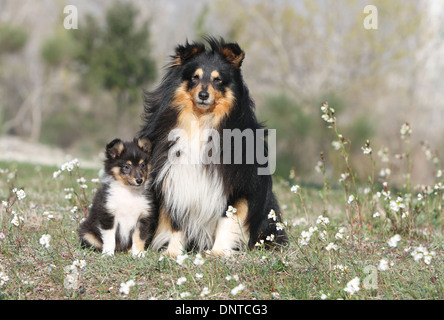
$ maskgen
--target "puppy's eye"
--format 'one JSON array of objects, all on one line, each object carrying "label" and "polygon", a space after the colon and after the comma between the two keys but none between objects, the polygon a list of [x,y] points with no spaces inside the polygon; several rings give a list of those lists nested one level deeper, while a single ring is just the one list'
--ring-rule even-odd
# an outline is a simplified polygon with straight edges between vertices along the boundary
[{"label": "puppy's eye", "polygon": [[192,78],[192,81],[195,82],[199,82],[200,79],[198,75],[194,75]]},{"label": "puppy's eye", "polygon": [[213,79],[213,82],[218,85],[220,85],[222,83],[222,79],[218,77],[217,77]]},{"label": "puppy's eye", "polygon": [[140,168],[144,169],[146,166],[144,162],[143,161],[140,165],[139,164]]},{"label": "puppy's eye", "polygon": [[131,171],[131,166],[128,164],[127,164],[122,167],[122,171],[123,173],[127,173]]}]

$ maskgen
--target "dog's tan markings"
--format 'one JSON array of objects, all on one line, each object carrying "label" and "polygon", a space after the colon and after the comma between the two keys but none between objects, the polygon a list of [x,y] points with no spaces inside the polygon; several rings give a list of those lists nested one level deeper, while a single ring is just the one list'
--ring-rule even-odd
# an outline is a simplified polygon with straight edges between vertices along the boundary
[{"label": "dog's tan markings", "polygon": [[225,95],[221,92],[217,90],[215,90],[215,105],[213,111],[213,125],[216,129],[217,128],[222,120],[227,116],[228,116],[232,109],[234,104],[235,99],[234,94],[231,90],[227,88],[225,94]]},{"label": "dog's tan markings", "polygon": [[213,81],[215,79],[220,77],[220,75],[218,71],[216,70],[215,70],[211,72],[211,80]]},{"label": "dog's tan markings", "polygon": [[185,243],[186,241],[184,233],[181,231],[173,231],[172,236],[168,245],[166,252],[169,256],[175,258],[185,250]]},{"label": "dog's tan markings", "polygon": [[226,47],[221,49],[221,53],[225,56],[226,60],[230,62],[235,68],[239,69],[245,56],[245,54],[242,50],[241,52],[237,54],[233,52],[231,48]]},{"label": "dog's tan markings", "polygon": [[132,161],[129,160],[125,162],[127,163],[125,164],[132,165]]},{"label": "dog's tan markings", "polygon": [[125,185],[128,185],[128,180],[127,178],[122,176],[119,167],[113,167],[111,170],[112,173],[115,179]]},{"label": "dog's tan markings", "polygon": [[135,231],[133,232],[132,239],[132,246],[131,251],[133,256],[142,256],[144,251],[145,244],[145,240],[142,240],[140,236],[140,226],[139,223],[136,227]]},{"label": "dog's tan markings", "polygon": [[154,250],[158,250],[161,248],[170,241],[173,231],[171,223],[171,219],[168,214],[165,210],[164,206],[161,206],[159,210],[159,219],[157,228],[151,244],[151,246]]},{"label": "dog's tan markings", "polygon": [[220,218],[216,229],[214,245],[211,251],[212,254],[218,256],[227,256],[231,255],[234,249],[248,243],[249,239],[249,226],[247,225],[248,207],[248,203],[246,199],[239,199],[234,206],[238,211],[231,217],[224,217]]},{"label": "dog's tan markings", "polygon": [[102,249],[102,242],[93,234],[89,232],[86,232],[82,237],[82,238],[97,249],[100,250]]},{"label": "dog's tan markings", "polygon": [[202,68],[198,68],[195,72],[194,75],[200,76],[199,77],[201,80],[203,76],[203,72],[204,73]]}]

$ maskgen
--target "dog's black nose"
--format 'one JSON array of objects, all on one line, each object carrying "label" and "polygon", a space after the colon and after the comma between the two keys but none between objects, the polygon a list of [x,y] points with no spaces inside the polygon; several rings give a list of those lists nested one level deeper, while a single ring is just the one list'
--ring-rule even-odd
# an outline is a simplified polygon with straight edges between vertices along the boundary
[{"label": "dog's black nose", "polygon": [[136,178],[136,182],[138,185],[142,184],[143,180],[144,179],[139,178],[137,180]]},{"label": "dog's black nose", "polygon": [[199,99],[201,99],[203,101],[208,99],[209,97],[209,93],[205,91],[200,91],[198,95]]}]

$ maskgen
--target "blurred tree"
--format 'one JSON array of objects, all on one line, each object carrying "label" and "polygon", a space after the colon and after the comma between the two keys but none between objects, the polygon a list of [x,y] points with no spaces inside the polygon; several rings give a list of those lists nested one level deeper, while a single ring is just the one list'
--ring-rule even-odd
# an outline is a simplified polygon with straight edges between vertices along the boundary
[{"label": "blurred tree", "polygon": [[22,49],[26,43],[28,38],[28,34],[23,28],[9,25],[0,22],[0,55],[7,53],[13,53],[18,51]]},{"label": "blurred tree", "polygon": [[63,29],[59,31],[56,35],[48,39],[43,43],[41,51],[42,57],[45,62],[50,66],[55,67],[61,67],[65,66],[69,63],[75,58],[79,51],[79,47],[78,43],[74,40],[72,36],[72,32]]},{"label": "blurred tree", "polygon": [[[16,54],[23,49],[28,39],[28,32],[23,28],[1,22],[0,25],[0,82],[0,117],[1,133],[10,133],[19,130],[20,125],[26,117],[28,112],[28,107],[26,106],[15,105],[11,106],[11,103],[20,103],[19,93],[16,92],[19,90],[10,90],[16,88],[10,88],[11,79],[6,71],[7,67],[2,65],[5,63],[2,58],[8,55]],[[4,122],[3,124],[3,119],[8,119]]]},{"label": "blurred tree", "polygon": [[80,51],[76,58],[82,67],[80,71],[85,73],[88,83],[97,82],[117,96],[118,111],[121,112],[133,102],[140,98],[141,87],[155,79],[156,73],[155,64],[150,55],[149,32],[148,21],[143,22],[141,26],[137,28],[136,20],[137,16],[137,9],[130,3],[116,2],[106,12],[105,26],[101,26],[90,14],[80,28],[73,31],[76,39],[80,45]]}]

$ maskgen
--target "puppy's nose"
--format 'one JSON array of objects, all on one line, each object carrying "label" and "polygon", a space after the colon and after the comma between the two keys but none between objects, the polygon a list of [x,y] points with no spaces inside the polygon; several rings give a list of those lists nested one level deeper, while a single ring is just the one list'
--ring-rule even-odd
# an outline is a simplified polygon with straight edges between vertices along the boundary
[{"label": "puppy's nose", "polygon": [[142,178],[138,178],[137,180],[136,178],[136,182],[138,185],[142,184],[143,180]]},{"label": "puppy's nose", "polygon": [[208,99],[209,97],[209,93],[205,91],[200,91],[198,95],[199,99],[201,99],[203,101]]}]

